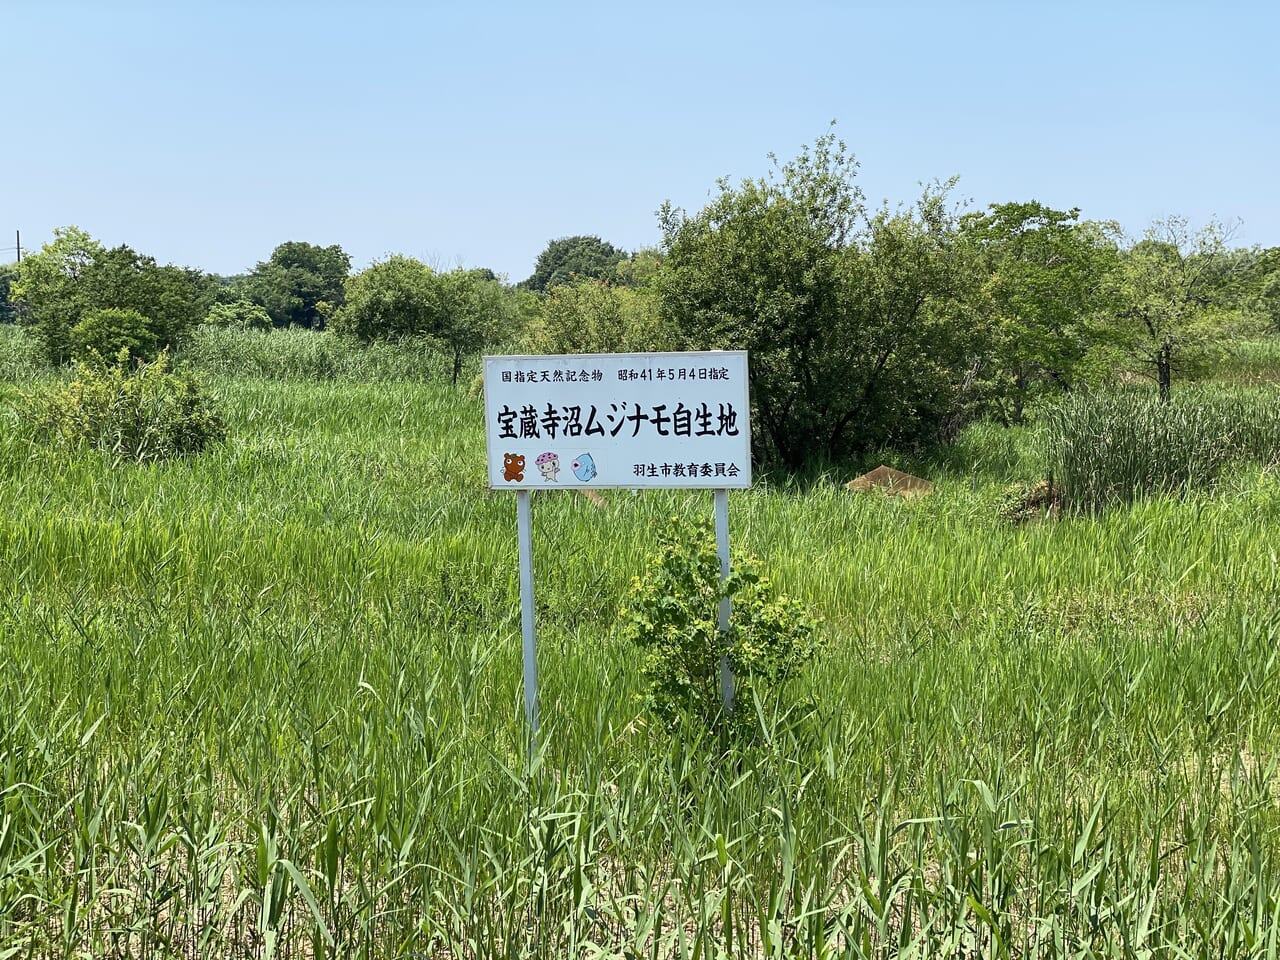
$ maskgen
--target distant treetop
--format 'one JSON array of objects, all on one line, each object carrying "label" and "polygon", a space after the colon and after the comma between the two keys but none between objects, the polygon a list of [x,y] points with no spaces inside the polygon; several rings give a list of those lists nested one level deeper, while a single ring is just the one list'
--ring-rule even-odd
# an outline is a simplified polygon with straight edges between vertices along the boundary
[{"label": "distant treetop", "polygon": [[580,235],[551,240],[537,259],[533,274],[519,285],[523,288],[537,292],[544,292],[553,286],[583,277],[612,281],[617,279],[617,265],[628,258],[627,252],[593,235]]},{"label": "distant treetop", "polygon": [[324,247],[304,242],[291,241],[278,245],[268,261],[258,263],[243,284],[241,292],[254,302],[265,308],[276,326],[297,326],[321,330],[329,317],[344,302],[343,282],[350,272],[350,257],[337,244]]}]

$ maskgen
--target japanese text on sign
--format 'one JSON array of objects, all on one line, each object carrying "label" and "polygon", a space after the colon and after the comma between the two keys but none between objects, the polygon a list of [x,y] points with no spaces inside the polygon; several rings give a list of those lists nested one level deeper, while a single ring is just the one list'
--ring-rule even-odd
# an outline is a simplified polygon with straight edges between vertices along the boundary
[{"label": "japanese text on sign", "polygon": [[746,487],[750,485],[750,439],[746,352],[711,352],[484,358],[484,375],[489,484],[492,488],[653,487]]}]

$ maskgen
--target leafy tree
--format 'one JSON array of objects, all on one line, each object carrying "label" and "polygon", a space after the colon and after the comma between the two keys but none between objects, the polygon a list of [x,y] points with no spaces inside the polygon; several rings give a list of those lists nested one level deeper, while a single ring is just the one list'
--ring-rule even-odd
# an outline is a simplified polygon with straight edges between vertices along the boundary
[{"label": "leafy tree", "polygon": [[383,262],[376,262],[366,269],[348,279],[345,284],[345,305],[334,315],[331,330],[367,341],[424,335],[437,328],[440,308],[439,297],[433,269],[415,259],[396,254]]},{"label": "leafy tree", "polygon": [[272,326],[271,318],[264,308],[247,300],[240,300],[233,303],[216,303],[212,306],[202,322],[207,325],[216,327],[249,330],[270,330]]},{"label": "leafy tree", "polygon": [[177,344],[184,334],[202,320],[216,297],[216,286],[213,280],[198,270],[170,265],[159,265],[153,257],[140,254],[126,245],[100,251],[85,271],[84,279],[95,308],[112,308],[135,311],[147,319],[160,346]]},{"label": "leafy tree", "polygon": [[514,331],[517,314],[514,296],[484,270],[456,270],[440,274],[415,259],[398,255],[376,264],[347,280],[345,305],[334,317],[332,330],[369,342],[419,336],[432,338],[452,359],[452,379],[456,385],[466,357],[480,350],[484,345],[504,339]]},{"label": "leafy tree", "polygon": [[1229,280],[1224,292],[1226,301],[1235,309],[1252,319],[1258,328],[1280,331],[1280,247],[1266,248],[1255,247],[1228,251],[1224,259],[1224,272]]},{"label": "leafy tree", "polygon": [[486,345],[503,341],[514,333],[518,316],[516,300],[487,270],[456,270],[436,275],[434,281],[438,291],[438,324],[430,333],[450,355],[452,362],[452,383],[457,384],[466,358],[481,351]]},{"label": "leafy tree", "polygon": [[344,282],[350,273],[350,257],[337,245],[323,247],[303,242],[286,242],[276,247],[268,261],[258,263],[244,282],[240,293],[265,308],[276,326],[298,326],[313,329],[323,329],[330,317],[344,303]]},{"label": "leafy tree", "polygon": [[914,208],[868,214],[854,179],[857,164],[843,143],[828,134],[762,179],[746,179],[736,189],[723,179],[711,204],[692,217],[665,204],[660,213],[666,255],[658,282],[663,310],[689,347],[749,350],[755,457],[797,469],[812,457],[839,458],[891,440],[908,441],[936,433],[943,428],[943,414],[952,409],[976,327],[963,311],[970,270],[946,201],[946,189],[927,191]]},{"label": "leafy tree", "polygon": [[537,259],[533,274],[520,285],[524,288],[537,292],[544,292],[558,284],[569,282],[575,278],[615,279],[618,264],[627,259],[627,253],[594,235],[580,235],[551,240]]},{"label": "leafy tree", "polygon": [[17,309],[11,298],[11,288],[18,275],[18,264],[0,264],[0,323],[14,323],[17,319]]},{"label": "leafy tree", "polygon": [[616,271],[616,282],[621,285],[635,287],[647,287],[655,284],[662,265],[662,252],[654,248],[643,248],[617,264]]},{"label": "leafy tree", "polygon": [[1006,420],[1021,420],[1026,403],[1040,392],[1068,389],[1080,378],[1091,343],[1087,321],[1099,304],[1100,292],[1117,254],[1109,225],[1079,222],[1079,210],[1060,211],[1032,202],[993,204],[985,212],[968,214],[960,219],[961,234],[974,246],[975,262],[983,283],[982,293],[992,319],[988,367],[984,375]]},{"label": "leafy tree", "polygon": [[990,326],[981,309],[980,276],[973,263],[972,248],[964,241],[948,197],[955,181],[928,186],[913,206],[891,210],[886,205],[869,218],[842,258],[842,335],[829,341],[819,367],[827,384],[823,412],[816,425],[829,457],[862,452],[878,445],[931,443],[953,439],[974,411],[974,378],[990,341]]},{"label": "leafy tree", "polygon": [[57,365],[71,359],[71,329],[96,302],[86,277],[96,259],[103,253],[103,247],[83,230],[71,226],[55,229],[54,238],[37,252],[24,257],[10,291],[13,300],[24,305],[24,321],[32,325],[47,359]]},{"label": "leafy tree", "polygon": [[211,274],[207,275],[214,290],[215,303],[232,303],[249,299],[246,290],[249,273],[231,275]]},{"label": "leafy tree", "polygon": [[76,360],[99,359],[108,360],[124,354],[127,358],[153,360],[159,348],[159,340],[152,322],[133,309],[107,308],[89,313],[72,328],[70,334],[73,356]]},{"label": "leafy tree", "polygon": [[1252,270],[1256,300],[1253,307],[1273,331],[1280,332],[1280,247],[1273,247],[1259,252]]},{"label": "leafy tree", "polygon": [[144,317],[159,345],[176,343],[183,333],[203,317],[214,297],[213,283],[199,271],[164,265],[123,245],[108,250],[76,226],[56,229],[52,241],[23,259],[11,291],[13,298],[25,305],[24,320],[32,324],[50,362],[64,363],[72,354],[71,330],[92,312],[111,308],[134,311]]},{"label": "leafy tree", "polygon": [[672,350],[678,347],[678,337],[674,327],[661,316],[656,292],[646,289],[611,285],[598,280],[580,279],[551,289],[538,305],[535,318],[525,331],[524,348],[534,354],[559,354]]},{"label": "leafy tree", "polygon": [[1220,350],[1225,340],[1243,326],[1241,312],[1233,306],[1233,290],[1240,276],[1232,269],[1226,246],[1229,232],[1215,221],[1194,232],[1186,219],[1177,216],[1154,222],[1142,239],[1123,251],[1109,279],[1110,310],[1103,335],[1137,371],[1156,380],[1161,400],[1169,400],[1174,371],[1192,369]]}]

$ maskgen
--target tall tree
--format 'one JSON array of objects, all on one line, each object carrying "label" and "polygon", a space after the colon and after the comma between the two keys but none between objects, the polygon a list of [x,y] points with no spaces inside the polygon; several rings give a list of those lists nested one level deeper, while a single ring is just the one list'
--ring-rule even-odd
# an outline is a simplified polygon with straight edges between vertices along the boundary
[{"label": "tall tree", "polygon": [[333,317],[331,328],[335,333],[353,336],[364,341],[387,340],[426,335],[434,331],[439,324],[440,300],[433,269],[415,259],[400,255],[394,255],[348,278],[345,284],[345,304]]},{"label": "tall tree", "polygon": [[498,343],[513,334],[517,316],[516,293],[503,287],[488,270],[456,270],[441,274],[411,257],[393,256],[351,277],[346,283],[346,303],[334,317],[331,330],[367,341],[413,337],[431,338],[451,359],[452,381],[456,384],[467,358],[489,344]]},{"label": "tall tree", "polygon": [[198,270],[158,264],[153,257],[143,255],[124,245],[108,249],[77,227],[55,229],[54,239],[22,260],[12,291],[13,298],[24,305],[23,320],[32,324],[50,362],[61,363],[71,358],[71,330],[88,316],[101,310],[121,310],[138,314],[145,320],[149,336],[159,346],[176,343],[185,331],[201,320],[214,300],[215,284]]},{"label": "tall tree", "polygon": [[23,306],[23,321],[31,324],[48,360],[56,365],[71,359],[71,328],[96,306],[91,287],[86,278],[95,261],[103,252],[103,247],[86,232],[73,226],[54,229],[54,238],[37,252],[26,255],[19,266],[18,277],[11,287],[11,297]]},{"label": "tall tree", "polygon": [[1256,247],[1230,250],[1226,258],[1226,274],[1235,280],[1225,293],[1234,307],[1254,320],[1258,328],[1280,333],[1280,247],[1264,248]]},{"label": "tall tree", "polygon": [[276,326],[298,326],[313,329],[323,329],[328,319],[344,302],[344,282],[350,272],[350,257],[337,244],[324,247],[297,241],[283,243],[275,248],[269,260],[259,263],[245,280],[240,293],[265,308]]},{"label": "tall tree", "polygon": [[438,291],[439,321],[432,335],[451,357],[452,383],[457,384],[466,359],[482,350],[485,346],[502,342],[514,334],[518,316],[515,292],[507,290],[484,268],[476,270],[456,270],[436,275],[435,282]]},{"label": "tall tree", "polygon": [[580,235],[551,240],[537,259],[533,274],[519,285],[523,288],[541,293],[558,284],[569,282],[576,278],[588,278],[612,281],[616,279],[618,264],[627,259],[627,252],[593,235]]},{"label": "tall tree", "polygon": [[1241,280],[1227,255],[1228,229],[1214,221],[1199,230],[1192,230],[1186,218],[1176,216],[1154,222],[1142,238],[1123,251],[1109,279],[1110,312],[1104,334],[1137,371],[1156,380],[1161,400],[1169,401],[1175,371],[1192,369],[1214,354],[1245,319],[1233,304],[1235,285]]},{"label": "tall tree", "polygon": [[663,312],[676,324],[681,340],[696,348],[749,349],[755,455],[758,461],[778,461],[793,469],[816,457],[839,458],[893,439],[912,441],[941,428],[940,410],[950,406],[975,325],[958,319],[969,271],[944,189],[927,191],[915,208],[869,214],[854,180],[857,164],[843,143],[829,134],[763,179],[746,179],[737,188],[722,179],[710,204],[692,217],[665,204],[660,213],[666,254],[658,280]]},{"label": "tall tree", "polygon": [[984,380],[991,394],[989,400],[1007,420],[1021,420],[1026,403],[1043,391],[1069,389],[1079,378],[1092,341],[1087,322],[1099,304],[1103,287],[1117,255],[1112,225],[1079,222],[1079,210],[1062,211],[1032,202],[993,204],[985,211],[968,214],[960,218],[961,235],[974,246],[975,263],[982,277],[982,289],[992,320]]},{"label": "tall tree", "polygon": [[1272,247],[1258,252],[1253,271],[1256,299],[1254,308],[1272,331],[1280,332],[1280,247]]}]

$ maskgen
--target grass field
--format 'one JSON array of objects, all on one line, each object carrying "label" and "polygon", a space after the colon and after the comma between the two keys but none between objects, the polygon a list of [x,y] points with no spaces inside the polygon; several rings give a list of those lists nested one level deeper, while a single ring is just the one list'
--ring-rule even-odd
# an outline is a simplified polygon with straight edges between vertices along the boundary
[{"label": "grass field", "polygon": [[731,500],[733,538],[826,620],[827,650],[794,691],[820,699],[816,716],[762,716],[760,741],[722,757],[691,729],[670,737],[639,713],[636,653],[621,642],[615,614],[664,517],[710,515],[710,494],[610,494],[601,508],[572,495],[534,497],[543,734],[529,760],[522,715],[514,497],[485,489],[480,400],[433,383],[283,382],[215,380],[231,433],[226,447],[185,461],[138,467],[0,441],[0,957],[1280,957],[1279,477],[1261,467],[1230,474],[1215,492],[1015,527],[1000,522],[997,505],[1008,481],[1033,479],[1035,433],[974,427],[933,475],[938,493],[917,503],[849,495],[834,482],[762,482]]}]

